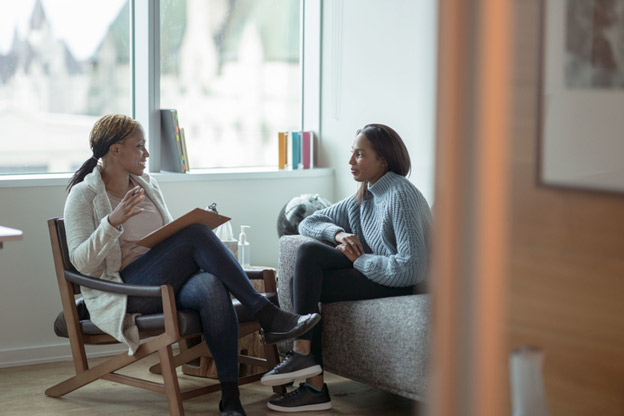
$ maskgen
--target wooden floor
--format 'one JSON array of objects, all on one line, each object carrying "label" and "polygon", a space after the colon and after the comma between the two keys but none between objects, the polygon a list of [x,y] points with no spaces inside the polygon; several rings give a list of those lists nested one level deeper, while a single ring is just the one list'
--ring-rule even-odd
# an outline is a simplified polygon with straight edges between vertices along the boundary
[{"label": "wooden floor", "polygon": [[[72,362],[61,362],[20,367],[0,368],[0,414],[4,416],[70,416],[74,415],[147,416],[169,415],[165,395],[106,381],[97,381],[59,399],[45,396],[44,390],[74,374]],[[326,378],[332,398],[333,407],[331,411],[303,413],[307,415],[376,416],[411,416],[424,413],[416,411],[416,402],[328,373]],[[271,388],[257,383],[241,386],[241,399],[248,416],[270,415],[274,416],[287,414],[270,411],[266,406],[266,401],[273,396]],[[203,415],[218,415],[219,392],[184,401],[184,407],[186,416]],[[153,360],[147,358],[127,369],[123,373],[144,377]],[[180,374],[181,389],[207,383],[205,379]],[[153,376],[155,381],[159,381],[157,376]]]}]

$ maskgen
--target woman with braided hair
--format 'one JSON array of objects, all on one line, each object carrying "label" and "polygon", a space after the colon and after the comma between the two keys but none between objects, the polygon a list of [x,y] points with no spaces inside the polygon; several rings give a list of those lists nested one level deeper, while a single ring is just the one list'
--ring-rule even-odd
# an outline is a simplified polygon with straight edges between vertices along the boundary
[{"label": "woman with braided hair", "polygon": [[[72,263],[80,272],[100,279],[131,284],[156,285],[170,284],[175,290],[177,308],[197,310],[200,316],[204,337],[215,361],[223,397],[219,406],[222,416],[245,416],[239,397],[238,380],[238,320],[229,294],[236,297],[255,316],[262,326],[266,342],[273,343],[298,336],[312,328],[321,318],[316,312],[302,316],[281,310],[254,289],[243,270],[230,252],[207,226],[195,224],[182,230],[150,249],[137,245],[138,240],[172,220],[157,182],[145,171],[148,156],[143,129],[138,122],[124,115],[112,114],[100,118],[93,126],[90,137],[90,146],[93,154],[72,177],[64,212],[69,256]],[[134,318],[137,314],[161,312],[162,305],[158,298],[127,296],[83,288],[83,296],[92,321],[102,330],[128,346],[130,355],[139,347],[139,337]]]}]

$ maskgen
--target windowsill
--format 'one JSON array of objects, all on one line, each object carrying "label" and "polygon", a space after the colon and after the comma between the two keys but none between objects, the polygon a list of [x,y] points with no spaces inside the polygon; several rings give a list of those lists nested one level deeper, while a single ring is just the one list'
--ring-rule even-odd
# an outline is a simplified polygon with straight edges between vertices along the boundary
[{"label": "windowsill", "polygon": [[[253,167],[249,168],[226,168],[204,169],[192,170],[186,174],[165,172],[155,173],[150,174],[159,182],[178,182],[201,181],[230,180],[269,179],[287,179],[295,177],[318,177],[329,176],[333,174],[333,168],[321,168],[289,170],[290,169],[281,170],[275,167]],[[0,175],[0,188],[21,187],[56,186],[66,186],[72,175],[71,173],[65,173],[61,174],[39,174],[17,175]]]}]

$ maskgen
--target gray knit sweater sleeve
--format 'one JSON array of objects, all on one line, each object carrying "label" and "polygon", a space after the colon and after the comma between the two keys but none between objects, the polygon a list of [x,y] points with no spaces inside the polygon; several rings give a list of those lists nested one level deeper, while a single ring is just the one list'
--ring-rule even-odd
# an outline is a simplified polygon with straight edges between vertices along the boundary
[{"label": "gray knit sweater sleeve", "polygon": [[322,210],[317,211],[303,220],[299,225],[299,233],[316,239],[336,244],[335,235],[341,231],[353,233],[349,224],[349,216],[350,208],[354,206],[354,200],[352,196],[346,199]]}]

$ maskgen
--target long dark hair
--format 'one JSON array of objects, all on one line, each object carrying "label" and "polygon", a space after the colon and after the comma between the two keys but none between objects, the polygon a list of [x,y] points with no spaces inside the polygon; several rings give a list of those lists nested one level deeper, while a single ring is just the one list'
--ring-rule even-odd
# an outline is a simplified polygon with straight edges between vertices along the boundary
[{"label": "long dark hair", "polygon": [[111,145],[121,142],[141,127],[139,122],[128,116],[120,114],[111,114],[101,117],[94,125],[90,133],[89,143],[92,151],[92,157],[85,161],[79,169],[74,174],[70,180],[66,190],[70,191],[73,186],[83,181],[85,176],[92,172],[97,165],[99,159],[107,154]]},{"label": "long dark hair", "polygon": [[[368,124],[356,131],[356,135],[363,134],[370,143],[372,148],[378,157],[386,161],[388,170],[405,177],[409,175],[411,168],[411,163],[408,151],[403,141],[397,132],[388,126],[381,124]],[[368,193],[368,181],[363,181],[356,193],[355,198],[356,202],[361,203]]]}]

